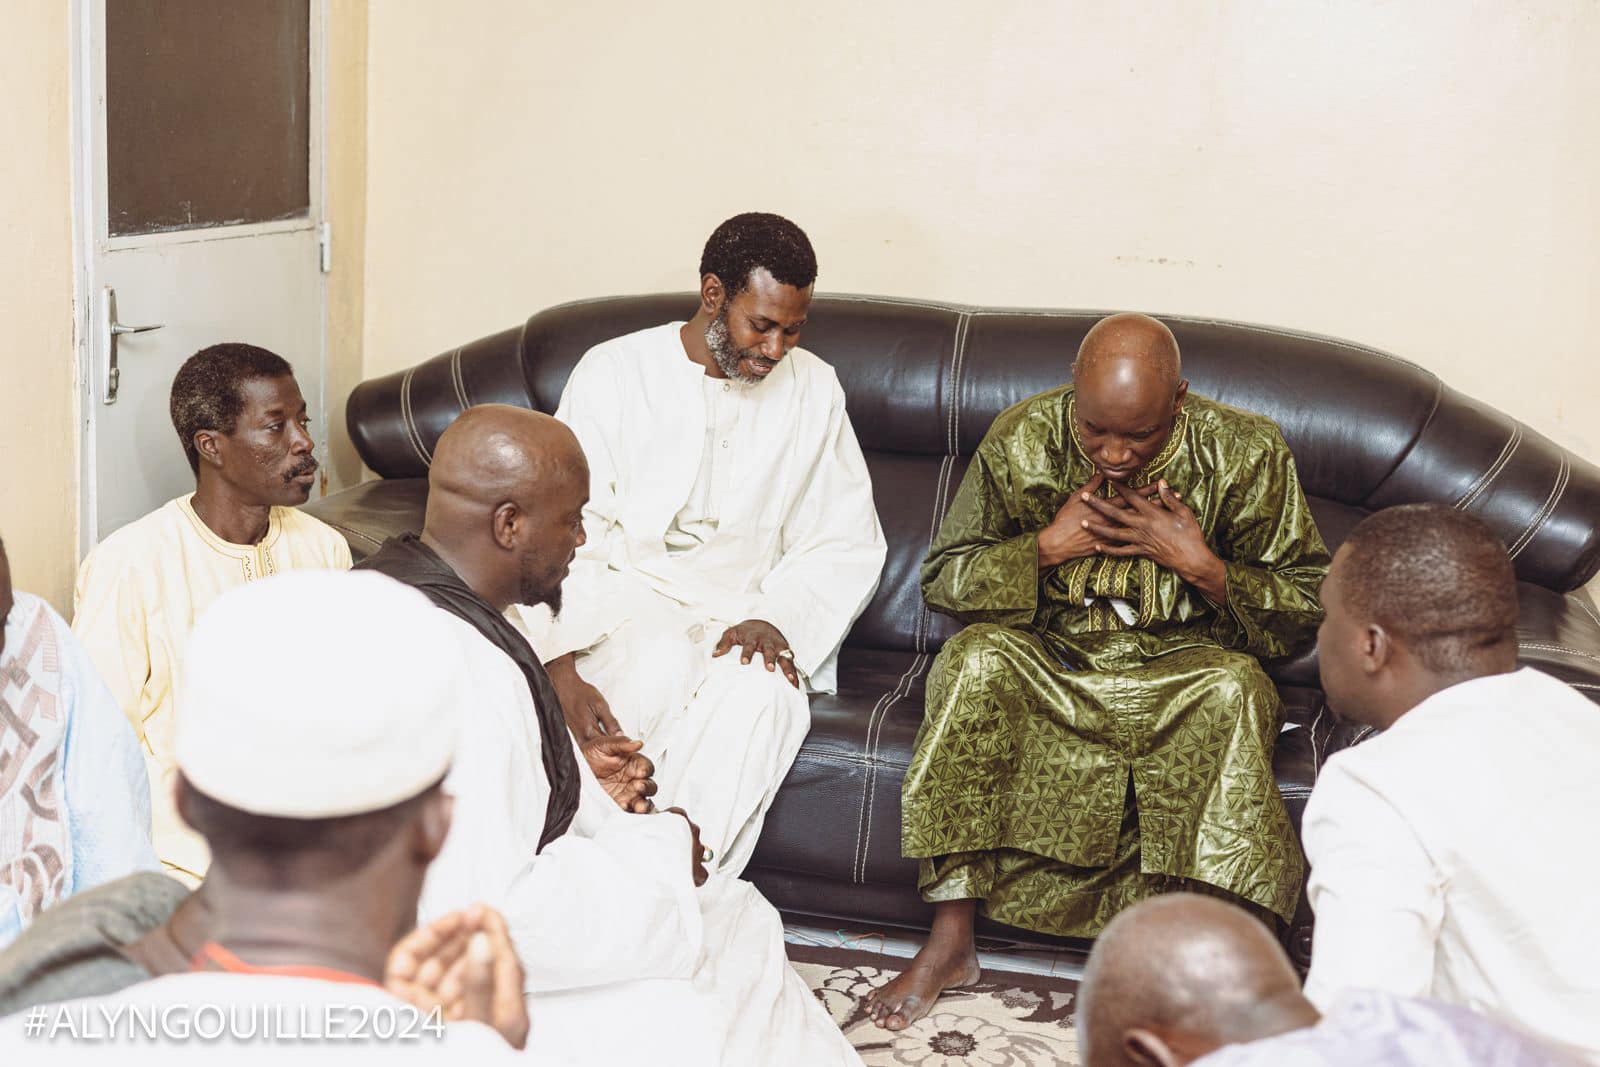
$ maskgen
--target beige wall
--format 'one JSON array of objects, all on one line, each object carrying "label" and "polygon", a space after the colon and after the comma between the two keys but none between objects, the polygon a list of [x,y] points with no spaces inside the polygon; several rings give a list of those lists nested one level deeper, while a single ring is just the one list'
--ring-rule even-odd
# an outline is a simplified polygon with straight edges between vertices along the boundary
[{"label": "beige wall", "polygon": [[328,30],[327,169],[327,217],[333,228],[333,256],[327,291],[326,386],[329,448],[324,467],[329,493],[362,481],[363,468],[346,431],[343,408],[349,392],[363,377],[362,355],[366,194],[367,33],[368,7],[366,0],[332,0]]},{"label": "beige wall", "polygon": [[717,221],[739,209],[779,210],[807,227],[820,253],[823,289],[931,297],[976,303],[1145,309],[1231,317],[1331,333],[1385,347],[1425,365],[1593,459],[1600,459],[1600,299],[1600,6],[1589,0],[1255,2],[1114,4],[1025,0],[577,5],[485,0],[445,11],[430,0],[387,0],[370,9],[365,375],[372,377],[507,325],[552,302],[599,294],[692,287],[699,246]]},{"label": "beige wall", "polygon": [[76,405],[74,397],[73,280],[69,122],[68,6],[58,0],[28,0],[7,6],[5,62],[0,62],[0,98],[9,102],[0,112],[0,140],[6,160],[0,167],[0,321],[6,334],[0,348],[0,534],[5,541],[16,587],[44,596],[59,610],[67,609],[76,563]]}]

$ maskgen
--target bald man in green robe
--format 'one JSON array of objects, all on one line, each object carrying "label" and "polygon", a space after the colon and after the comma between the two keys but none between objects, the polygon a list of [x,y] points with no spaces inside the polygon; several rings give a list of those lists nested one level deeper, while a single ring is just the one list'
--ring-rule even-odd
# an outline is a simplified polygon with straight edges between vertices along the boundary
[{"label": "bald man in green robe", "polygon": [[921,572],[928,605],[968,625],[942,649],[929,675],[925,717],[903,788],[903,852],[922,860],[919,887],[936,912],[930,940],[904,974],[872,995],[870,1009],[881,1026],[899,1030],[927,1012],[941,991],[977,981],[974,914],[1052,935],[1092,937],[1119,911],[1144,897],[1180,888],[1216,893],[1286,919],[1292,917],[1304,869],[1270,763],[1284,708],[1260,661],[1291,656],[1313,643],[1321,615],[1316,593],[1330,561],[1278,427],[1269,419],[1187,393],[1176,341],[1165,325],[1144,315],[1116,315],[1098,322],[1084,337],[1070,384],[1023,401],[998,416],[974,456]]}]

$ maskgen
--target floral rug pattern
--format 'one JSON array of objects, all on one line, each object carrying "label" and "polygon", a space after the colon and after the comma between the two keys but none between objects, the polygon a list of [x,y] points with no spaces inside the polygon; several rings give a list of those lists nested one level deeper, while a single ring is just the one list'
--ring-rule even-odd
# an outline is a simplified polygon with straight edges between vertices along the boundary
[{"label": "floral rug pattern", "polygon": [[866,995],[896,977],[904,963],[900,958],[861,951],[788,944],[788,954],[797,971],[818,996],[869,1067],[960,1067],[971,1064],[987,1067],[1077,1067],[1079,1063],[1073,1013],[1076,983],[1067,979],[1002,972],[986,972],[978,985],[943,995],[930,1014],[898,1034],[878,1028],[866,1014]]}]

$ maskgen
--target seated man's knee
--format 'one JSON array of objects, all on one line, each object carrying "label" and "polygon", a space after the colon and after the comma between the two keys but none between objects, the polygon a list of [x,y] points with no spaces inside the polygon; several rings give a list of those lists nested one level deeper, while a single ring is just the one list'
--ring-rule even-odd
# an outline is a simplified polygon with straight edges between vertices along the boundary
[{"label": "seated man's knee", "polygon": [[945,643],[938,657],[946,667],[969,668],[980,668],[991,653],[1011,647],[1018,635],[1018,631],[995,623],[975,623],[964,628]]}]

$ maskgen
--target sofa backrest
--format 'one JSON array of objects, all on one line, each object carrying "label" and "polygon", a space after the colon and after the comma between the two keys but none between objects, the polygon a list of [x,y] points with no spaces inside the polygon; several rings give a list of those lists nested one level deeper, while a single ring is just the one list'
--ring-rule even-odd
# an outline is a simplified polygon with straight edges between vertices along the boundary
[{"label": "sofa backrest", "polygon": [[[1600,570],[1600,470],[1489,406],[1455,392],[1429,372],[1377,349],[1289,330],[1181,316],[1161,316],[1177,336],[1192,389],[1214,399],[1268,415],[1282,427],[1329,545],[1336,546],[1360,515],[1388,505],[1429,501],[1447,503],[1480,515],[1496,529],[1513,554],[1520,578],[1559,592],[1575,589]],[[918,586],[918,567],[970,456],[996,414],[1011,404],[1070,379],[1070,364],[1085,331],[1106,312],[987,309],[899,299],[828,295],[816,298],[801,343],[836,368],[872,474],[878,509],[891,548],[879,592],[851,634],[850,645],[933,652],[956,627],[924,607]],[[692,315],[698,299],[690,293],[592,299],[547,309],[518,327],[465,345],[408,370],[361,384],[346,409],[350,432],[366,464],[385,478],[423,475],[439,434],[470,403],[507,402],[553,412],[572,366],[589,347],[614,336]]]}]

